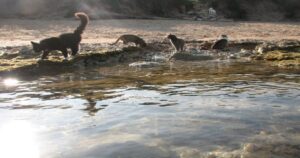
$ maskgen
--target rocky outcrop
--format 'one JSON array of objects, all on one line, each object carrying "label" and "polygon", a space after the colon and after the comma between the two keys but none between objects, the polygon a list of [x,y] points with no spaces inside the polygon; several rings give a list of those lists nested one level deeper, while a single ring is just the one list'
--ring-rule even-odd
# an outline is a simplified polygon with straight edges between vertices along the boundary
[{"label": "rocky outcrop", "polygon": [[112,46],[105,44],[83,44],[81,53],[73,59],[64,62],[60,52],[51,52],[49,60],[39,61],[40,55],[39,53],[34,53],[30,47],[9,47],[0,49],[0,76],[13,75],[39,75],[55,73],[56,74],[84,68],[92,66],[93,67],[97,66],[117,64],[126,62],[130,64],[131,67],[141,67],[139,68],[159,66],[162,63],[179,60],[187,62],[189,61],[200,62],[204,60],[228,60],[226,59],[235,60],[243,59],[262,60],[268,62],[273,65],[276,65],[285,68],[294,68],[298,69],[300,65],[300,41],[283,41],[271,43],[263,43],[260,41],[232,41],[226,50],[219,52],[213,51],[209,49],[205,49],[204,46],[211,45],[212,41],[202,42],[204,41],[187,41],[186,50],[183,52],[173,54],[173,48],[169,43],[153,42],[148,44],[148,47],[144,48],[132,47],[132,46],[120,48],[117,46]]},{"label": "rocky outcrop", "polygon": [[146,57],[142,54],[145,53],[141,49],[134,47],[129,47],[117,50],[106,51],[93,49],[92,51],[85,47],[85,50],[79,55],[72,59],[68,61],[63,61],[61,54],[57,52],[51,53],[49,60],[39,60],[39,54],[32,54],[31,57],[24,57],[20,54],[13,53],[6,55],[0,57],[0,76],[13,75],[39,75],[55,73],[60,73],[82,68],[92,66],[106,65],[128,61],[142,60]]},{"label": "rocky outcrop", "polygon": [[284,40],[286,41],[282,41],[270,43],[264,43],[260,45],[257,46],[254,51],[257,53],[251,58],[257,60],[261,60],[272,61],[274,65],[275,65],[286,68],[299,68],[300,64],[300,42],[298,41],[290,41]]}]

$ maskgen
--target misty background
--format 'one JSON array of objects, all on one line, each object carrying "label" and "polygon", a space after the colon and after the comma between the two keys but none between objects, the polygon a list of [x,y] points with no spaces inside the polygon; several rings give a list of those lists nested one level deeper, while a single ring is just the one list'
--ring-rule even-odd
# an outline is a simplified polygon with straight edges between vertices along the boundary
[{"label": "misty background", "polygon": [[159,17],[182,17],[183,15],[187,15],[192,12],[204,12],[210,7],[214,7],[220,16],[226,18],[242,20],[256,20],[279,21],[288,20],[299,21],[300,17],[300,0],[0,0],[0,18],[24,18],[33,19],[48,18],[52,19],[59,18],[66,18],[73,17],[73,14],[78,11],[83,11],[88,13],[93,19],[114,18],[136,18]]}]

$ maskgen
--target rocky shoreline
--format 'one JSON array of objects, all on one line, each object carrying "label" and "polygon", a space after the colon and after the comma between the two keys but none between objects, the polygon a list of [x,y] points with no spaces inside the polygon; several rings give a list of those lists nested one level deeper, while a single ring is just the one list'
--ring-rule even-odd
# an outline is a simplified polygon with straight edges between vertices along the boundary
[{"label": "rocky shoreline", "polygon": [[[39,75],[62,73],[91,66],[95,66],[112,65],[127,62],[125,63],[144,62],[148,62],[153,65],[153,62],[171,62],[175,60],[191,61],[195,62],[205,60],[239,60],[244,59],[252,61],[267,61],[270,65],[290,69],[299,69],[300,65],[300,41],[294,40],[285,40],[274,42],[268,42],[252,40],[232,41],[229,45],[226,51],[218,53],[212,51],[208,49],[213,41],[187,41],[186,51],[182,53],[177,53],[171,56],[173,50],[168,42],[151,42],[147,48],[139,48],[132,46],[126,46],[121,44],[116,46],[111,46],[107,44],[82,44],[81,53],[73,59],[66,62],[63,61],[62,56],[60,52],[53,52],[48,60],[40,61],[39,62],[40,54],[34,53],[29,46],[15,47],[5,47],[0,49],[0,76],[4,76]],[[137,66],[140,64],[132,64]]]}]

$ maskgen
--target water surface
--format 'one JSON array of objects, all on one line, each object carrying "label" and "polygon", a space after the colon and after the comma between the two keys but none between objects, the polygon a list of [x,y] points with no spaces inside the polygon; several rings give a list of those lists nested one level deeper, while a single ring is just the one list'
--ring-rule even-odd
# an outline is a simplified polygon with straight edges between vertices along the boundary
[{"label": "water surface", "polygon": [[126,64],[116,66],[96,68],[89,68],[54,76],[43,76],[36,78],[20,78],[18,82],[7,83],[3,81],[0,87],[0,157],[45,158],[130,158],[134,157],[145,158],[153,158],[228,157],[281,157],[290,158],[299,156],[300,150],[300,106],[300,73],[296,70],[281,70],[264,64],[244,62],[208,61],[206,62],[178,62],[150,68],[131,68]]}]

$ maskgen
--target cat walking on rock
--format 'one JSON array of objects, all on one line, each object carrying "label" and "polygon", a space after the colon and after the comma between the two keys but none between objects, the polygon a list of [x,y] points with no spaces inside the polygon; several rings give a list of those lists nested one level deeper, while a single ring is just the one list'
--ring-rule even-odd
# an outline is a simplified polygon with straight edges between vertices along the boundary
[{"label": "cat walking on rock", "polygon": [[79,12],[74,14],[76,15],[75,16],[81,20],[81,24],[77,27],[73,33],[64,33],[57,37],[52,37],[41,40],[39,43],[33,42],[31,42],[34,51],[37,52],[43,52],[41,59],[46,59],[49,53],[52,51],[56,50],[61,51],[66,61],[68,58],[68,49],[71,49],[72,53],[72,56],[75,56],[78,52],[80,47],[79,45],[82,39],[82,34],[86,27],[89,22],[89,18],[86,13]]},{"label": "cat walking on rock", "polygon": [[120,40],[123,41],[123,44],[134,43],[136,46],[145,47],[147,46],[146,42],[141,38],[135,35],[129,34],[125,34],[127,35],[123,35],[118,38],[115,43],[114,43],[110,45],[114,45],[117,44]]}]

